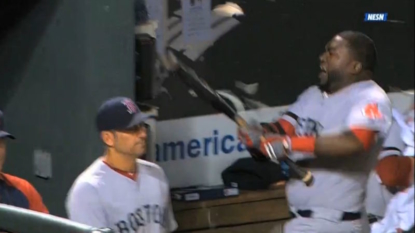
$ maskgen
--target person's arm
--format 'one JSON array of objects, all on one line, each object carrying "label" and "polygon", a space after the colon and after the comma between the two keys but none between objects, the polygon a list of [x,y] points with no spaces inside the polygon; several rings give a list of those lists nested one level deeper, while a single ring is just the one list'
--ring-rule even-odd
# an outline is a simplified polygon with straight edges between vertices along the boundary
[{"label": "person's arm", "polygon": [[168,218],[166,222],[167,222],[168,226],[166,228],[169,232],[173,232],[177,229],[178,225],[175,219],[173,210],[171,200],[170,195],[168,195],[169,200],[168,201]]},{"label": "person's arm", "polygon": [[73,221],[89,225],[95,227],[99,228],[110,227],[107,221],[106,217],[105,212],[96,189],[90,184],[86,182],[78,182],[73,186],[69,192],[66,202],[66,209],[69,219]]},{"label": "person's arm", "polygon": [[30,185],[28,181],[18,177],[10,175],[5,175],[6,179],[18,190],[23,193],[27,200],[29,205],[28,209],[39,212],[48,214],[49,212],[47,208],[44,204],[41,196],[31,183]]},{"label": "person's arm", "polygon": [[402,206],[401,207],[398,212],[398,218],[400,219],[399,226],[403,233],[408,232],[413,232],[415,221],[414,222],[415,217],[414,212],[414,201],[413,196],[412,194],[412,199],[411,201],[406,203]]},{"label": "person's arm", "polygon": [[166,211],[169,213],[165,214],[166,219],[164,219],[164,221],[166,225],[166,230],[169,232],[173,232],[177,229],[178,225],[175,219],[174,213],[171,200],[170,189],[169,182],[166,175],[165,174],[164,170],[160,167],[158,167],[160,170],[161,177],[161,181],[163,182],[165,197],[167,200],[167,202]]},{"label": "person's arm", "polygon": [[[296,132],[295,131],[295,127],[293,124],[286,120],[282,118],[281,118],[277,120],[277,121],[269,123],[261,123],[262,126],[265,132],[273,133],[277,134],[282,135],[294,136]],[[290,112],[288,112],[284,115],[293,114]]]},{"label": "person's arm", "polygon": [[371,150],[379,137],[385,137],[391,125],[391,107],[388,99],[372,99],[368,100],[361,100],[352,107],[343,124],[338,126],[343,132],[335,134],[318,136],[302,136],[298,135],[292,136],[270,135],[265,136],[265,140],[261,140],[260,150],[265,153],[272,148],[273,154],[280,156],[284,156],[288,153],[293,152],[301,152],[316,157],[335,157],[354,156],[359,155]]},{"label": "person's arm", "polygon": [[[310,142],[315,141],[313,154],[316,156],[329,157],[337,157],[350,156],[357,155],[369,150],[375,141],[377,132],[373,130],[369,129],[351,129],[344,133],[338,135],[324,136],[316,138],[310,138]],[[297,138],[293,138],[294,145],[292,150],[301,149],[307,143],[307,139]]]},{"label": "person's arm", "polygon": [[309,101],[317,95],[321,94],[321,92],[317,86],[312,86],[304,91],[297,97],[296,101],[289,106],[287,111],[282,114],[282,116],[275,121],[266,123],[262,121],[260,124],[265,134],[274,134],[281,135],[296,136],[296,126],[297,128],[299,118],[298,115],[301,115],[304,109],[307,105]]},{"label": "person's arm", "polygon": [[27,196],[29,203],[29,209],[32,210],[43,213],[49,214],[49,212],[47,208],[43,202],[41,195],[38,192],[29,182],[28,185],[28,189],[27,187],[28,192],[28,196]]},{"label": "person's arm", "polygon": [[303,114],[304,108],[308,105],[310,100],[311,100],[322,93],[317,86],[312,86],[299,95],[297,99],[294,103],[290,105],[287,111],[283,114],[281,118],[274,122],[269,124],[270,127],[272,127],[273,131],[280,135],[296,136],[296,128],[298,125],[299,118],[298,116]]},{"label": "person's arm", "polygon": [[396,228],[395,221],[394,221],[396,206],[396,196],[394,196],[387,204],[386,210],[383,218],[371,224],[371,233],[377,233],[390,232],[387,230],[395,230]]},{"label": "person's arm", "polygon": [[400,190],[409,187],[413,183],[414,175],[414,158],[409,156],[388,156],[379,160],[375,168],[376,173],[379,178],[381,183],[387,187],[398,187]]},{"label": "person's arm", "polygon": [[370,150],[378,138],[377,136],[386,135],[391,125],[391,110],[390,103],[385,100],[363,100],[353,106],[347,118],[344,127],[347,129],[342,133],[334,135],[327,135],[316,137],[298,137],[300,136],[290,137],[290,151],[296,151],[310,153],[317,157],[322,156],[331,157],[354,156]]},{"label": "person's arm", "polygon": [[401,134],[401,130],[400,126],[395,122],[397,121],[393,121],[392,125],[389,131],[386,139],[383,145],[382,151],[380,153],[378,158],[381,159],[387,156],[398,156],[402,155],[402,154],[405,149],[405,144],[402,139]]}]

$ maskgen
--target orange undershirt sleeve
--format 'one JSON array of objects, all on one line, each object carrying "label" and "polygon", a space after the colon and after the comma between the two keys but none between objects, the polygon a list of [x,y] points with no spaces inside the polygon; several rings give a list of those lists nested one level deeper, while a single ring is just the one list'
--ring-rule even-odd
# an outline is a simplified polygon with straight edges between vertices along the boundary
[{"label": "orange undershirt sleeve", "polygon": [[[316,139],[315,137],[291,137],[291,150],[300,152],[313,153],[315,149],[315,145]],[[375,140],[376,134],[374,131],[366,129],[353,129],[350,131],[352,131],[361,143],[362,143],[365,150],[369,150],[373,144]]]}]

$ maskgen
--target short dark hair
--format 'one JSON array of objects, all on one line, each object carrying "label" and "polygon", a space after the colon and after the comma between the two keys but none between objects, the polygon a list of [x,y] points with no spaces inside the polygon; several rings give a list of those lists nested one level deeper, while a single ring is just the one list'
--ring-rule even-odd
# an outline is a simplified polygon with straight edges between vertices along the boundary
[{"label": "short dark hair", "polygon": [[348,43],[350,48],[358,61],[362,63],[363,69],[372,71],[373,73],[376,66],[377,60],[377,53],[375,45],[372,39],[368,36],[363,33],[356,31],[343,31],[337,35],[345,39]]}]

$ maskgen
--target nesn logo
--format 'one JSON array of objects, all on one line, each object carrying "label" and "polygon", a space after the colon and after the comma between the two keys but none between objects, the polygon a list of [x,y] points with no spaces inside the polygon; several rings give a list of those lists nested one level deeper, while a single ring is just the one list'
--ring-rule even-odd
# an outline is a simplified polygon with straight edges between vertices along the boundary
[{"label": "nesn logo", "polygon": [[365,16],[364,21],[387,21],[387,18],[388,14],[386,13],[366,13]]}]

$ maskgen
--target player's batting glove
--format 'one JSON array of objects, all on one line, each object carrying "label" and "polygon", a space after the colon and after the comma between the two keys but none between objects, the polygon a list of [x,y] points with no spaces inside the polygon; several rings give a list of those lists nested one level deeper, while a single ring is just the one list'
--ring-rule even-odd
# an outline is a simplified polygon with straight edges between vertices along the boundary
[{"label": "player's batting glove", "polygon": [[[253,130],[256,131],[260,131],[260,134],[266,135],[267,134],[276,134],[278,133],[272,125],[272,123],[260,122],[259,124],[255,122],[254,122],[252,123],[244,129],[240,128],[239,130],[238,128],[238,133],[240,132],[243,134],[249,134],[249,133],[245,131],[249,131]],[[256,135],[259,132],[255,132]],[[238,135],[239,137],[239,134]],[[243,139],[243,136],[242,137]]]},{"label": "player's batting glove", "polygon": [[263,134],[263,130],[259,127],[250,127],[246,128],[239,128],[238,131],[238,137],[241,142],[242,143],[247,147],[247,151],[248,151],[253,159],[257,161],[268,161],[269,157],[265,154],[262,153],[259,148],[260,148],[261,144],[261,137]]},{"label": "player's batting glove", "polygon": [[286,136],[276,135],[267,135],[269,136],[264,136],[262,141],[260,142],[260,146],[259,148],[262,153],[267,156],[271,159],[278,159],[285,158],[291,149],[291,143],[290,138]]},{"label": "player's batting glove", "polygon": [[260,124],[263,130],[263,133],[266,134],[277,134],[278,132],[275,128],[272,123],[268,123],[262,122]]},{"label": "player's batting glove", "polygon": [[248,148],[259,148],[260,146],[260,139],[263,133],[261,128],[256,126],[252,126],[254,125],[250,126],[244,127],[239,127],[238,130],[238,139]]}]

